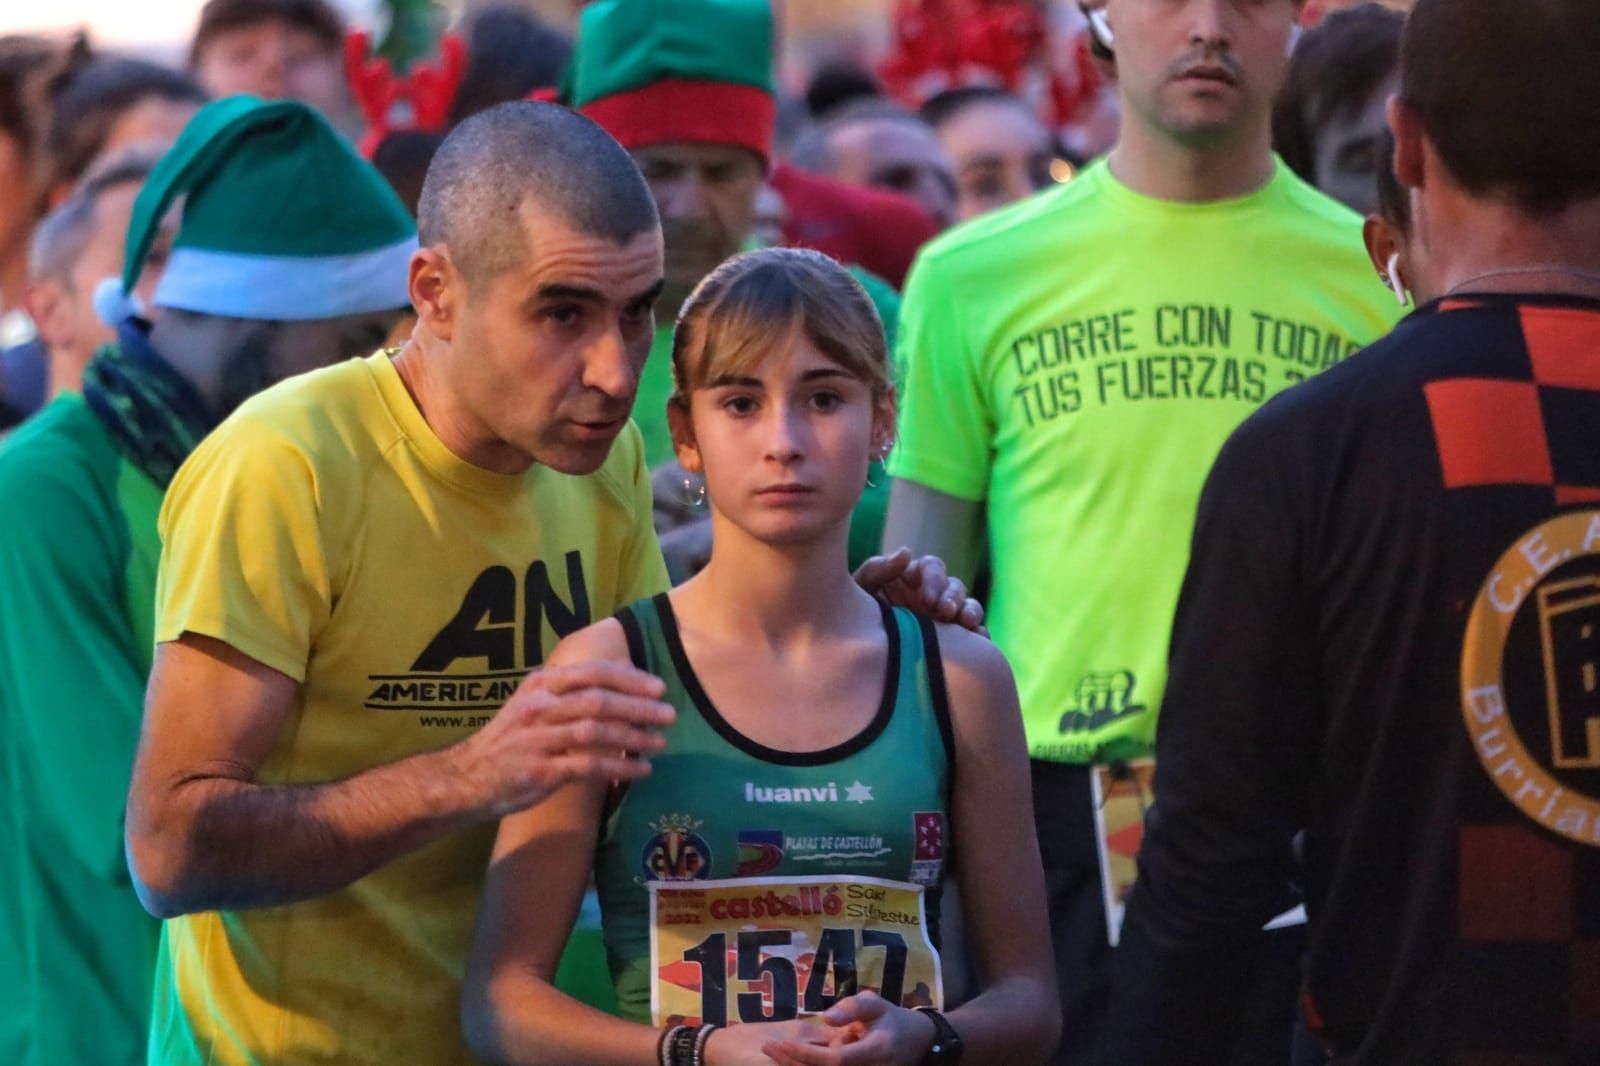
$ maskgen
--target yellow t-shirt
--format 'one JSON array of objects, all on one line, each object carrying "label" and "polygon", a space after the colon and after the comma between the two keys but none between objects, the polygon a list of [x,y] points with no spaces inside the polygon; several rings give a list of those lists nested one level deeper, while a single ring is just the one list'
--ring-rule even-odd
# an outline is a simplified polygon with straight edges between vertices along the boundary
[{"label": "yellow t-shirt", "polygon": [[[638,431],[630,426],[597,474],[577,478],[537,466],[518,476],[492,473],[458,459],[430,430],[385,353],[288,380],[245,404],[203,443],[174,478],[163,507],[156,639],[167,642],[188,631],[210,636],[301,682],[297,702],[258,778],[268,784],[325,782],[459,741],[483,724],[562,636],[668,585],[652,526],[649,482]],[[435,842],[328,896],[286,906],[185,916],[165,923],[157,976],[150,1062],[166,1064],[469,1063],[457,1021],[460,980],[494,831],[487,824]]]}]

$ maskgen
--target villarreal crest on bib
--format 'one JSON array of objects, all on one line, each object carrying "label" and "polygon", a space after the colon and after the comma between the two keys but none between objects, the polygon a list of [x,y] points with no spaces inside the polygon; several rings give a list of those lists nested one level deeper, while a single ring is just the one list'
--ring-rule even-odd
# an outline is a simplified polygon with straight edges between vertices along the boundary
[{"label": "villarreal crest on bib", "polygon": [[630,785],[604,826],[595,864],[604,934],[622,1015],[658,1025],[776,1021],[819,1014],[844,997],[870,989],[903,1006],[943,1005],[938,942],[939,893],[949,852],[948,796],[952,742],[935,629],[907,612],[883,608],[889,655],[879,711],[860,734],[828,750],[800,753],[768,749],[735,730],[707,697],[685,655],[668,598],[660,595],[619,613],[636,665],[662,677],[679,715],[649,776]]}]

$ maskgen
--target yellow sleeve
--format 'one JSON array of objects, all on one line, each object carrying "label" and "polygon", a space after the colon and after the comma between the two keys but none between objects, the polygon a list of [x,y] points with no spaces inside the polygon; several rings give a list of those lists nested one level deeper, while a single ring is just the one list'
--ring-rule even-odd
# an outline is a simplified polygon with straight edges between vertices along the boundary
[{"label": "yellow sleeve", "polygon": [[320,487],[308,455],[295,443],[236,418],[213,433],[179,470],[166,495],[160,517],[162,551],[157,587],[156,642],[172,641],[187,632],[219,639],[251,658],[298,681],[304,681],[313,640],[329,617],[333,598],[321,524]]}]

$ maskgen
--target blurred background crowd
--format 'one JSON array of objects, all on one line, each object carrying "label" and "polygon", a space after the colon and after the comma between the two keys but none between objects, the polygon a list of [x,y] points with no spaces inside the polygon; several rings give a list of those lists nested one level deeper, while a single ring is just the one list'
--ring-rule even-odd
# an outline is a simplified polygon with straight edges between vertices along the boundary
[{"label": "blurred background crowd", "polygon": [[[433,155],[463,120],[509,100],[555,100],[581,111],[627,148],[653,194],[664,236],[665,284],[633,411],[652,476],[655,526],[674,582],[704,566],[711,545],[704,488],[676,462],[667,420],[674,315],[697,283],[738,251],[780,244],[820,249],[849,267],[873,299],[897,361],[901,431],[889,464],[877,463],[851,525],[851,565],[898,544],[942,558],[990,604],[989,626],[1015,672],[1029,733],[1035,812],[1051,899],[1050,924],[1067,1034],[1058,1061],[1089,1061],[1108,999],[1122,906],[1107,857],[1107,795],[1133,803],[1126,867],[1138,845],[1174,613],[1201,484],[1224,439],[1260,403],[1384,336],[1413,298],[1419,306],[1486,278],[1580,272],[1549,258],[1444,282],[1412,225],[1418,193],[1401,189],[1386,107],[1397,90],[1407,0],[1306,0],[1281,22],[1240,15],[1242,44],[1193,37],[1170,10],[1114,40],[1097,0],[773,0],[753,22],[685,36],[659,8],[615,1],[219,0],[144,5],[134,19],[81,4],[0,11],[0,436],[63,397],[94,393],[83,431],[103,456],[124,455],[148,480],[109,474],[91,488],[120,526],[52,572],[21,553],[9,557],[46,603],[63,586],[85,603],[109,598],[63,577],[105,556],[116,607],[104,638],[127,661],[101,735],[104,792],[77,820],[109,839],[116,893],[82,922],[104,943],[112,906],[125,910],[132,949],[108,947],[106,973],[128,983],[126,1037],[140,1039],[153,927],[123,883],[121,803],[148,671],[159,495],[193,445],[247,396],[299,370],[404,339],[414,322],[396,300],[325,312],[338,334],[310,343],[295,316],[156,298],[180,222],[137,217],[135,199],[154,171],[162,209],[210,178],[185,184],[167,151],[206,102],[239,94],[304,102],[372,165],[414,219]],[[1266,1052],[1245,1061],[1324,1061],[1296,1004],[1305,916],[1288,897],[1257,996]],[[12,669],[0,661],[0,712],[68,733],[30,619],[11,627]],[[48,412],[0,453],[0,474],[23,484],[63,452],[45,439]],[[110,349],[143,351],[152,318],[207,356],[114,361]],[[1149,103],[1181,79],[1203,117],[1186,126]],[[80,886],[39,883],[39,909],[73,910]],[[1497,188],[1496,161],[1463,133],[1450,163],[1483,164]],[[91,639],[74,630],[58,672],[96,661]],[[1379,973],[1409,935],[1372,936]],[[1222,683],[1191,664],[1190,694]],[[171,396],[204,393],[188,419]],[[151,381],[117,384],[136,363]],[[956,934],[951,980],[964,979]]]},{"label": "blurred background crowd", "polygon": [[[356,141],[413,209],[431,153],[454,123],[495,103],[555,91],[568,64],[580,2],[438,4],[401,0],[384,5],[303,0],[213,0],[197,11],[182,2],[142,7],[136,21],[98,10],[8,5],[0,20],[0,426],[13,424],[74,383],[92,352],[112,335],[94,311],[95,286],[121,266],[121,236],[142,177],[205,100],[238,93],[307,101]],[[1071,177],[1115,142],[1118,118],[1110,55],[1098,46],[1080,6],[1058,0],[807,0],[783,5],[776,66],[778,162],[756,197],[753,215],[723,234],[726,252],[753,238],[815,246],[899,286],[918,247],[941,230]],[[1321,0],[1303,8],[1310,35],[1301,43],[1274,122],[1275,148],[1296,173],[1359,211],[1372,210],[1384,99],[1391,92],[1401,18],[1375,3]],[[160,243],[140,282],[147,295],[159,280]],[[690,197],[682,210],[702,216],[717,209]]]}]

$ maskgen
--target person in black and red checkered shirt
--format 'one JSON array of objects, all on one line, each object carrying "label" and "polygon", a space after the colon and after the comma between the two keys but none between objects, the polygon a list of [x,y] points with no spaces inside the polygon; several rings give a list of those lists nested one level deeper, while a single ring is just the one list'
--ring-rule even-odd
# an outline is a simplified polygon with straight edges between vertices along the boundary
[{"label": "person in black and red checkered shirt", "polygon": [[1421,291],[1441,294],[1372,348],[1272,401],[1241,426],[1220,455],[1203,495],[1171,650],[1171,677],[1159,733],[1155,801],[1124,926],[1106,1063],[1225,1062],[1242,1000],[1236,981],[1285,880],[1303,880],[1311,922],[1303,1009],[1337,1064],[1592,1064],[1600,1062],[1600,120],[1600,20],[1590,0],[1418,0],[1404,34],[1401,92],[1390,108],[1398,177],[1412,190],[1412,258]]}]

